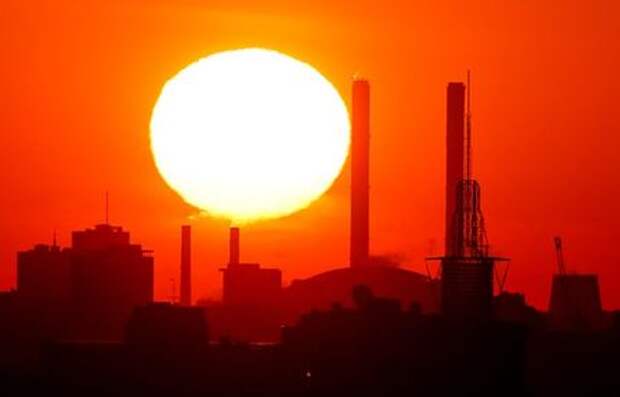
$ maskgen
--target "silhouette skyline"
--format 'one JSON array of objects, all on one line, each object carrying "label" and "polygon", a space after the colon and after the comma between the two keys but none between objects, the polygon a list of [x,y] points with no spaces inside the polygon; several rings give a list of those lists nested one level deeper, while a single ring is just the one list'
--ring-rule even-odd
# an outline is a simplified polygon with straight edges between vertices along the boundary
[{"label": "silhouette skyline", "polygon": [[[617,396],[620,389],[620,277],[616,233],[620,226],[617,147],[620,128],[615,96],[620,90],[620,3],[609,0],[575,3],[493,3],[396,1],[388,6],[376,2],[342,3],[272,1],[221,3],[164,0],[156,2],[9,1],[0,15],[0,29],[6,61],[0,64],[0,138],[3,194],[0,200],[0,383],[5,394],[85,396],[481,396]],[[185,80],[182,72],[212,55],[231,52],[255,54],[237,63],[214,63]],[[230,220],[213,215],[216,200],[223,207]],[[163,125],[167,140],[158,141],[155,132]],[[214,85],[199,83],[206,73]]]},{"label": "silhouette skyline", "polygon": [[[516,299],[504,294],[507,271],[501,276],[494,263],[508,259],[490,255],[481,205],[480,187],[472,173],[472,127],[470,75],[468,71],[466,84],[452,81],[446,85],[446,211],[446,243],[444,256],[426,259],[440,260],[440,279],[434,279],[430,272],[426,281],[422,275],[399,268],[400,264],[369,254],[370,175],[370,85],[367,80],[355,78],[352,83],[352,128],[351,219],[349,267],[317,274],[306,280],[297,280],[283,289],[282,270],[240,260],[240,227],[229,228],[229,259],[222,271],[222,293],[219,305],[200,300],[219,331],[213,335],[250,342],[277,341],[281,324],[292,323],[305,313],[338,305],[351,305],[347,292],[362,285],[402,304],[416,306],[421,313],[440,313],[450,319],[483,321],[494,317],[494,297],[507,297],[498,302],[526,306],[525,294]],[[79,323],[90,316],[90,328],[84,324],[66,328],[68,337],[83,335],[105,339],[118,337],[132,310],[155,300],[153,292],[153,259],[149,251],[129,242],[129,233],[109,223],[109,195],[105,194],[105,223],[83,231],[72,232],[72,246],[67,248],[58,247],[56,232],[51,246],[36,244],[33,249],[18,253],[16,298],[19,305],[47,307],[59,313],[68,308],[69,323],[74,315]],[[553,329],[603,329],[610,324],[604,320],[597,275],[566,274],[561,240],[556,236],[555,243],[559,272],[554,275],[549,302],[549,326]],[[178,304],[192,306],[191,225],[181,225],[180,294]],[[255,330],[246,316],[254,310],[266,315]],[[94,324],[106,315],[107,328],[96,330]],[[173,284],[172,303],[176,303]]]},{"label": "silhouette skyline", "polygon": [[[151,251],[131,242],[129,232],[109,223],[109,201],[106,193],[106,223],[72,233],[71,247],[42,244],[18,253],[16,290],[0,294],[0,348],[6,353],[0,362],[0,380],[11,388],[46,389],[72,396],[94,387],[106,396],[127,389],[138,395],[158,395],[180,390],[184,395],[198,395],[211,392],[220,395],[278,395],[285,392],[306,395],[407,395],[414,393],[480,395],[505,387],[510,395],[544,395],[550,391],[583,395],[593,391],[610,396],[620,385],[611,374],[619,368],[614,357],[620,351],[619,312],[603,312],[596,275],[567,274],[560,239],[555,239],[559,272],[554,274],[548,314],[528,305],[525,294],[507,292],[493,286],[499,275],[494,263],[504,259],[490,255],[482,213],[480,186],[471,173],[471,112],[468,98],[466,112],[462,107],[462,84],[448,83],[446,102],[448,119],[463,117],[465,129],[447,127],[447,151],[459,160],[446,176],[446,191],[454,193],[450,227],[445,255],[439,258],[441,273],[439,280],[403,269],[396,264],[368,254],[369,188],[368,123],[369,81],[354,79],[354,140],[353,153],[357,153],[351,187],[351,201],[363,204],[352,208],[352,225],[362,229],[350,237],[351,259],[346,267],[314,275],[283,288],[281,270],[242,260],[240,227],[229,228],[229,258],[222,272],[222,296],[218,302],[200,301],[192,305],[191,226],[181,225],[180,302],[158,302],[153,295],[155,261]],[[555,368],[580,374],[569,380],[556,376]],[[562,354],[568,356],[549,369],[545,364]],[[454,186],[454,174],[462,176]],[[583,367],[584,354],[590,367]]]},{"label": "silhouette skyline", "polygon": [[[373,82],[372,136],[372,210],[376,215],[370,225],[373,253],[403,258],[405,268],[424,274],[429,238],[444,246],[443,199],[445,107],[445,83],[464,79],[464,69],[471,68],[476,77],[477,175],[483,187],[491,241],[511,256],[513,267],[523,270],[511,275],[507,287],[527,293],[528,300],[541,309],[547,307],[554,254],[549,248],[549,236],[563,234],[574,267],[580,272],[598,273],[606,310],[620,306],[620,295],[614,287],[620,280],[614,264],[620,260],[613,244],[618,224],[614,131],[619,129],[613,93],[620,89],[616,15],[619,7],[615,2],[599,1],[594,4],[485,4],[484,13],[457,1],[419,6],[410,2],[397,2],[389,10],[379,4],[360,4],[353,14],[340,5],[328,6],[310,3],[298,7],[269,1],[259,7],[246,2],[212,7],[173,2],[117,4],[94,0],[89,7],[62,0],[41,4],[11,1],[2,27],[8,59],[1,67],[5,101],[0,109],[3,153],[1,182],[12,192],[1,200],[0,290],[15,288],[15,252],[26,248],[33,242],[48,242],[56,229],[61,244],[66,245],[70,231],[103,221],[102,191],[111,191],[111,221],[118,220],[158,254],[155,295],[162,300],[170,295],[169,278],[178,279],[178,244],[172,238],[191,216],[194,235],[202,240],[194,248],[195,259],[206,265],[197,267],[192,277],[202,286],[192,292],[196,299],[215,299],[221,294],[219,283],[210,283],[227,257],[227,222],[202,218],[163,184],[153,165],[148,139],[148,120],[162,83],[190,61],[219,50],[254,45],[275,48],[317,66],[334,85],[349,104],[350,78],[356,71]],[[350,166],[347,162],[340,178],[326,195],[309,208],[288,218],[254,225],[245,229],[247,255],[285,268],[284,284],[348,262],[348,205]],[[515,200],[519,187],[527,186],[528,200]],[[524,219],[539,220],[530,228]]]}]

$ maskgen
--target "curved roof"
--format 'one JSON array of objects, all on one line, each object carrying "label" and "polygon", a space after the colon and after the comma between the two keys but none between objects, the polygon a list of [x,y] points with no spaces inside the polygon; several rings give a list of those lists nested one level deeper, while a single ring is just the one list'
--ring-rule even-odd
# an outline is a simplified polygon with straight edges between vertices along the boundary
[{"label": "curved roof", "polygon": [[352,306],[351,293],[353,286],[362,284],[369,286],[376,296],[401,300],[404,309],[413,302],[420,303],[425,311],[435,311],[438,305],[438,284],[422,274],[396,267],[376,266],[369,266],[365,267],[341,268],[328,271],[303,280],[295,280],[289,287],[284,290],[284,301],[292,312],[304,312],[319,309],[327,309],[335,303],[339,303],[345,306]]}]

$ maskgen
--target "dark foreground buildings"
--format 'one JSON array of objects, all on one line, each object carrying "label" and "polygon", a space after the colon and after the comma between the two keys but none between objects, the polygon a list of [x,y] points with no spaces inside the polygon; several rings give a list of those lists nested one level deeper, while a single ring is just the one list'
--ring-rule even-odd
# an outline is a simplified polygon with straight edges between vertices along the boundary
[{"label": "dark foreground buildings", "polygon": [[5,358],[14,355],[27,360],[44,340],[120,340],[124,332],[125,326],[134,308],[147,304],[153,300],[153,257],[139,245],[130,243],[129,233],[118,227],[107,224],[100,224],[91,229],[73,232],[71,247],[63,248],[56,245],[36,245],[33,249],[17,253],[17,290],[5,294],[0,301],[0,344]]},{"label": "dark foreground buildings", "polygon": [[204,396],[274,396],[287,395],[310,396],[469,396],[490,395],[513,396],[563,396],[616,395],[620,383],[616,375],[620,367],[616,356],[620,353],[620,316],[614,327],[602,332],[557,333],[540,326],[518,321],[503,321],[493,316],[485,321],[466,323],[456,322],[445,316],[423,314],[416,305],[403,309],[397,300],[378,297],[366,286],[356,286],[352,292],[353,308],[345,308],[337,305],[328,310],[308,312],[295,323],[283,328],[281,342],[270,344],[252,344],[209,341],[209,330],[205,309],[163,303],[151,304],[137,308],[128,323],[123,340],[118,342],[52,341],[41,344],[38,363],[20,371],[12,367],[0,367],[0,381],[8,391],[16,388],[25,394],[51,392],[58,395]]}]

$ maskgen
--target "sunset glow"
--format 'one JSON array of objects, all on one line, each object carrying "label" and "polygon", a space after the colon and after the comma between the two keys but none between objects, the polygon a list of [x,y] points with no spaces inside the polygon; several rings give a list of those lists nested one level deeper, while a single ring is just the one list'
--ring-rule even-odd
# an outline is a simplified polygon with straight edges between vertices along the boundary
[{"label": "sunset glow", "polygon": [[278,52],[262,49],[243,49],[218,53],[202,59],[186,67],[166,83],[153,110],[151,122],[151,147],[159,171],[168,184],[189,203],[212,215],[228,218],[238,223],[287,215],[307,206],[326,191],[340,172],[347,155],[349,146],[349,121],[347,109],[340,95],[330,82],[311,66]]}]

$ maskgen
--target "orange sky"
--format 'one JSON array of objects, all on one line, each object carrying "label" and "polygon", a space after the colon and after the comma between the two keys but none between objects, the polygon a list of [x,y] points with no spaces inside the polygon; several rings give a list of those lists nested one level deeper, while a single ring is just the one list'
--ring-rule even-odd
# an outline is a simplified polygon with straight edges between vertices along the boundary
[{"label": "orange sky", "polygon": [[[618,232],[620,228],[620,162],[615,154],[620,143],[619,93],[620,89],[620,3],[616,1],[427,1],[375,2],[298,1],[100,0],[90,2],[5,0],[0,7],[0,45],[3,55],[0,65],[0,170],[0,289],[14,286],[16,251],[50,239],[55,228],[62,244],[68,244],[70,232],[104,220],[104,191],[111,191],[111,220],[131,230],[133,240],[155,250],[157,297],[168,297],[171,277],[178,278],[179,226],[197,211],[182,202],[157,174],[148,145],[149,114],[164,81],[191,61],[219,50],[257,45],[280,50],[314,65],[349,99],[351,75],[358,72],[372,80],[371,251],[401,257],[408,268],[421,271],[431,246],[442,247],[443,205],[445,84],[463,78],[468,67],[473,71],[474,171],[481,183],[488,234],[496,253],[513,257],[507,288],[527,292],[529,302],[546,307],[551,274],[554,269],[553,234],[563,234],[568,268],[599,273],[605,308],[620,308]],[[242,230],[242,259],[283,268],[286,281],[346,264],[348,252],[348,165],[329,193],[306,210],[285,219],[252,225]],[[221,280],[217,270],[226,260],[227,222],[204,218],[190,221],[194,226],[194,288],[196,297],[217,296]]]}]

